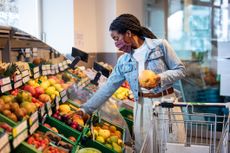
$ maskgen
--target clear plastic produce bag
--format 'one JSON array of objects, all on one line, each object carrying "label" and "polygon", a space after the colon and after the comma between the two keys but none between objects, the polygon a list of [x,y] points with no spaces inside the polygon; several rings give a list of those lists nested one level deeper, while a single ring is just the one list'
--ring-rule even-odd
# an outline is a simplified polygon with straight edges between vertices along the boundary
[{"label": "clear plastic produce bag", "polygon": [[119,108],[117,104],[117,101],[111,98],[105,103],[105,104],[101,106],[101,107],[98,111],[99,116],[105,120],[109,121],[114,124],[115,124],[120,127],[125,129],[126,133],[125,139],[125,143],[132,143],[132,140],[130,132],[128,128],[128,126],[126,122],[122,116],[119,111]]}]

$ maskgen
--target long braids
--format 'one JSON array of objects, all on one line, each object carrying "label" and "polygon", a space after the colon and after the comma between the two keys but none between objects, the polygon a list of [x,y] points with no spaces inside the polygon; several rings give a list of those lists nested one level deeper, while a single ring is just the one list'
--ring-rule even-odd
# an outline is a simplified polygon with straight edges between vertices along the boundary
[{"label": "long braids", "polygon": [[111,23],[109,30],[111,31],[114,30],[119,31],[117,32],[123,34],[128,30],[129,30],[133,33],[142,38],[147,37],[147,38],[156,39],[157,37],[148,29],[146,27],[142,27],[139,20],[134,16],[130,14],[123,14],[119,16]]}]

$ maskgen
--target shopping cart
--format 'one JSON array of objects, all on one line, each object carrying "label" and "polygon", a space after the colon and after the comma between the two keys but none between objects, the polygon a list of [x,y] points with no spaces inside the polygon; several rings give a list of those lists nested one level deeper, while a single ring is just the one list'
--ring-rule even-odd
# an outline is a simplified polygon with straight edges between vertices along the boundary
[{"label": "shopping cart", "polygon": [[[194,103],[173,103],[163,102],[154,105],[154,112],[152,120],[152,127],[145,139],[141,151],[143,153],[229,153],[229,128],[230,112],[229,114],[230,107],[230,103],[204,103],[200,104]],[[199,113],[193,111],[197,107],[220,107],[227,110],[227,112],[225,115],[219,116],[213,113]],[[217,126],[220,130],[217,130]]]}]

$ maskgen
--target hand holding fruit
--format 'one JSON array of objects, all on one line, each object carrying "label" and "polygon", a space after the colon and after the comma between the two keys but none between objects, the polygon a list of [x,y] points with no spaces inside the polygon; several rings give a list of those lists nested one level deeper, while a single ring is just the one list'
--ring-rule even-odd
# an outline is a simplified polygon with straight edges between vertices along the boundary
[{"label": "hand holding fruit", "polygon": [[139,77],[139,83],[140,87],[146,88],[147,89],[151,89],[157,87],[160,82],[160,76],[156,74],[151,70],[146,70],[142,71],[142,72]]}]

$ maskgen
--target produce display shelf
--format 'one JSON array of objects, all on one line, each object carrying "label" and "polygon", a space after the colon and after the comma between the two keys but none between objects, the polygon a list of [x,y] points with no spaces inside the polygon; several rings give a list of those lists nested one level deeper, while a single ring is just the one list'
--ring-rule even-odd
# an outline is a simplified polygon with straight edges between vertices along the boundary
[{"label": "produce display shelf", "polygon": [[[70,143],[71,144],[75,145],[78,144],[81,138],[82,134],[75,130],[71,128],[65,128],[64,124],[62,123],[61,125],[59,121],[58,123],[57,120],[52,117],[48,116],[47,115],[47,119],[46,117],[45,123],[48,123],[51,127],[55,127],[59,132],[61,134],[58,134],[54,132],[56,134],[62,138],[66,141]],[[76,142],[74,142],[68,139],[71,135],[72,136],[76,138]],[[43,127],[51,131],[52,133],[52,130],[51,130],[46,127]]]},{"label": "produce display shelf", "polygon": [[129,110],[125,108],[121,108],[120,111],[121,114],[125,120],[128,125],[130,133],[132,134],[133,132],[133,127],[134,123],[133,120],[132,120],[129,118],[128,117],[129,115],[133,116],[133,111],[131,110]]},{"label": "produce display shelf", "polygon": [[[117,152],[101,143],[95,140],[93,140],[90,138],[86,137],[87,134],[90,130],[90,128],[85,128],[83,134],[82,140],[80,144],[81,146],[86,147],[90,147],[95,148],[99,150],[103,153],[117,153]],[[122,141],[124,142],[126,136],[125,131],[125,129],[113,124],[112,122],[107,121],[103,119],[101,119],[100,122],[103,123],[107,123],[115,126],[117,130],[121,131],[122,135]],[[93,115],[92,118],[91,122],[92,122],[91,124],[95,123],[95,121],[99,121],[99,120],[98,116]],[[125,151],[124,147],[123,146],[122,151],[124,153]]]}]

